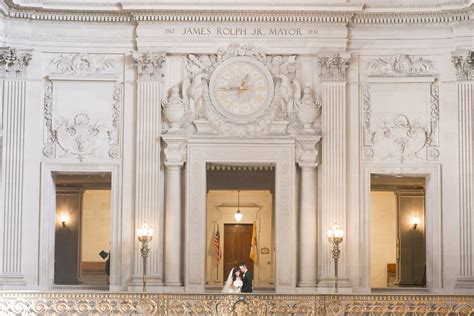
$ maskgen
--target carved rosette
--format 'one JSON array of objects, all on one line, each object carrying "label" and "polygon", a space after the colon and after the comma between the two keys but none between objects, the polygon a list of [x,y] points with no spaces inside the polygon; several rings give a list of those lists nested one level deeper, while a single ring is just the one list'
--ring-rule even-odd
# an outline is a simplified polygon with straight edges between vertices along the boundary
[{"label": "carved rosette", "polygon": [[347,74],[351,61],[351,55],[349,54],[332,53],[328,55],[320,55],[318,60],[320,65],[321,70],[320,77],[322,81],[346,81]]},{"label": "carved rosette", "polygon": [[473,72],[474,64],[474,51],[469,51],[465,52],[457,52],[453,53],[451,60],[455,68],[456,72],[456,77],[458,81],[465,80],[474,80],[474,70]]},{"label": "carved rosette", "polygon": [[98,121],[91,118],[88,114],[83,112],[75,114],[72,118],[67,118],[61,117],[54,120],[53,109],[54,106],[53,101],[54,90],[52,81],[46,81],[45,88],[43,113],[44,117],[46,134],[42,152],[44,157],[51,158],[75,158],[81,161],[92,158],[109,158],[116,159],[120,158],[120,144],[119,133],[121,112],[122,92],[122,84],[118,83],[114,85],[112,100],[112,116],[109,122]]},{"label": "carved rosette", "polygon": [[134,63],[137,68],[138,74],[139,79],[143,81],[160,81],[164,76],[164,71],[163,67],[166,60],[166,53],[162,52],[148,52],[140,53],[136,52],[132,54],[132,58]]},{"label": "carved rosette", "polygon": [[32,58],[32,54],[31,51],[20,52],[16,49],[11,47],[6,47],[4,48],[0,48],[0,76],[10,78],[20,78],[24,77],[27,68]]},{"label": "carved rosette", "polygon": [[394,77],[405,77],[428,76],[432,76],[433,66],[432,61],[424,59],[419,56],[414,56],[399,54],[392,56],[382,56],[369,61],[367,65],[369,72],[369,76]]}]

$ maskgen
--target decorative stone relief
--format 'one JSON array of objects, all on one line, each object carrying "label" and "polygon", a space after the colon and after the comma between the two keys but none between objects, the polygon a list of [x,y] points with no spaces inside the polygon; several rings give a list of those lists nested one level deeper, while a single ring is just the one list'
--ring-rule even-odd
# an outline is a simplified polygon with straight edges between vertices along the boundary
[{"label": "decorative stone relief", "polygon": [[400,54],[392,56],[381,56],[368,62],[367,66],[371,76],[396,77],[403,77],[426,76],[432,75],[433,67],[432,61],[426,60],[421,57]]},{"label": "decorative stone relief", "polygon": [[457,80],[474,80],[474,70],[473,72],[474,64],[474,51],[469,51],[465,52],[459,52],[453,53],[451,60],[456,70],[456,76]]},{"label": "decorative stone relief", "polygon": [[139,79],[146,81],[160,80],[164,77],[163,70],[164,63],[166,62],[166,53],[162,52],[147,52],[143,53],[134,53],[132,56],[133,61],[137,68]]},{"label": "decorative stone relief", "polygon": [[0,76],[5,77],[20,77],[24,75],[26,69],[30,62],[32,58],[31,52],[18,52],[16,48],[7,47],[5,48],[0,48]]},{"label": "decorative stone relief", "polygon": [[78,54],[63,54],[51,60],[49,67],[51,75],[89,77],[105,77],[110,76],[115,77],[117,72],[116,60],[96,54],[76,53]]},{"label": "decorative stone relief", "polygon": [[346,78],[349,67],[350,66],[351,58],[350,54],[343,55],[338,53],[334,53],[329,55],[321,55],[319,58],[319,63],[321,68],[321,72],[320,77],[322,81],[346,81]]},{"label": "decorative stone relief", "polygon": [[43,156],[49,158],[75,158],[82,161],[88,158],[109,158],[116,159],[120,157],[119,131],[120,125],[120,113],[122,98],[122,84],[115,84],[113,93],[112,108],[112,116],[110,122],[105,122],[91,119],[89,114],[82,112],[75,115],[71,118],[60,117],[55,120],[53,116],[53,82],[47,81],[45,86],[44,107],[44,116],[46,131],[46,139],[43,148]]},{"label": "decorative stone relief", "polygon": [[187,146],[187,138],[182,135],[163,135],[162,138],[165,145],[163,150],[165,159],[165,166],[182,166],[186,162]]},{"label": "decorative stone relief", "polygon": [[171,132],[179,130],[180,127],[183,121],[183,119],[187,112],[186,109],[187,102],[182,98],[180,96],[179,86],[174,86],[171,90],[170,96],[162,100],[162,105],[165,119],[170,123],[170,129],[167,131]]},{"label": "decorative stone relief", "polygon": [[384,117],[375,122],[372,117],[371,101],[370,96],[370,89],[367,85],[362,88],[363,122],[364,132],[362,156],[364,160],[384,160],[404,162],[408,160],[420,159],[421,160],[435,160],[439,158],[438,137],[439,113],[439,88],[437,84],[431,84],[430,107],[430,115],[427,123],[422,122],[415,119],[404,113],[400,113]]},{"label": "decorative stone relief", "polygon": [[[301,93],[301,86],[296,78],[296,56],[267,55],[262,49],[247,45],[232,44],[225,49],[219,49],[216,54],[206,54],[200,55],[190,54],[185,57],[185,62],[187,74],[181,86],[182,103],[187,105],[186,113],[183,117],[180,131],[170,130],[164,132],[187,133],[230,135],[240,137],[271,134],[283,134],[314,133],[313,124],[319,114],[320,108],[320,102],[312,96],[312,90],[308,87]],[[256,61],[265,68],[265,72],[269,72],[273,80],[271,88],[274,92],[270,105],[263,111],[256,116],[240,117],[237,121],[230,116],[225,115],[211,99],[209,90],[211,78],[216,68],[233,57],[247,57]],[[165,113],[166,123],[169,123]]]},{"label": "decorative stone relief", "polygon": [[319,150],[318,146],[320,142],[321,138],[319,135],[306,135],[297,137],[296,144],[296,159],[297,163],[301,166],[316,166],[319,162]]}]

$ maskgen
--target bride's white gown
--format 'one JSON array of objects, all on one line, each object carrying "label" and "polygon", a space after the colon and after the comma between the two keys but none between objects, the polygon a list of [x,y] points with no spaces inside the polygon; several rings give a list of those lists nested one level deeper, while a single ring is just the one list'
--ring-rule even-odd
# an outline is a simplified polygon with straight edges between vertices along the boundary
[{"label": "bride's white gown", "polygon": [[225,293],[239,293],[241,292],[241,288],[243,284],[243,281],[239,278],[237,278],[232,284],[230,287],[226,285],[223,289],[222,292]]},{"label": "bride's white gown", "polygon": [[222,293],[239,293],[241,292],[241,288],[243,284],[243,282],[240,277],[236,278],[236,280],[232,282],[232,271],[231,271],[225,285],[224,286],[222,290]]}]

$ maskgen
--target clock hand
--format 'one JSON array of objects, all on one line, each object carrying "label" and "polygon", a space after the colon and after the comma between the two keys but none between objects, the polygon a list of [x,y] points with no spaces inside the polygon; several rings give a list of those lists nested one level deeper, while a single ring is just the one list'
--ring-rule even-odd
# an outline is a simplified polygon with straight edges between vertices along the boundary
[{"label": "clock hand", "polygon": [[240,90],[246,90],[244,89],[245,87],[245,83],[248,79],[248,75],[249,76],[247,73],[241,81],[240,86],[239,85]]}]

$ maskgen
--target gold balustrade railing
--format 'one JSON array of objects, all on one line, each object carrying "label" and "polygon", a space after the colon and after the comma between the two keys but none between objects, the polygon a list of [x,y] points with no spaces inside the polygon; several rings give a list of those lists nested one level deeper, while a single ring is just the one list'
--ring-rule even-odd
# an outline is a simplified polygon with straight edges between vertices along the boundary
[{"label": "gold balustrade railing", "polygon": [[99,292],[93,293],[58,292],[0,292],[0,315],[133,315],[266,315],[470,315],[474,315],[474,295],[316,295],[290,295],[268,294],[232,295],[210,294],[180,294],[126,293]]}]

